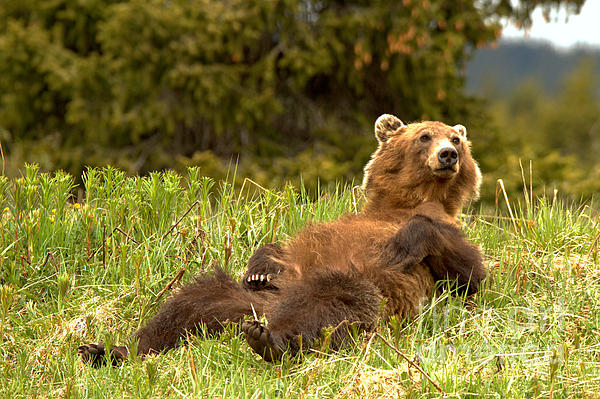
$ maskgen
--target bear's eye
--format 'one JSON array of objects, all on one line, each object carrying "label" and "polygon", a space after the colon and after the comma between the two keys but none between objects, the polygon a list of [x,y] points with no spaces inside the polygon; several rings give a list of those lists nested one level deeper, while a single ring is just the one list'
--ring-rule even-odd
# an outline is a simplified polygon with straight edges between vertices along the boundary
[{"label": "bear's eye", "polygon": [[460,144],[461,141],[460,140],[458,137],[454,137],[453,139],[452,137],[452,143],[456,145]]},{"label": "bear's eye", "polygon": [[428,134],[424,134],[420,136],[420,141],[422,142],[426,142],[430,140],[431,140],[431,136]]}]

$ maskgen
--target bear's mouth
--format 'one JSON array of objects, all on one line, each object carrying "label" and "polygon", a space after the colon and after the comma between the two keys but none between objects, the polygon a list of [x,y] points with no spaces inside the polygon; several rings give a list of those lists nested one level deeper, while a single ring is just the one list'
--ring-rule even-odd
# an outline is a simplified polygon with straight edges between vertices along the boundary
[{"label": "bear's mouth", "polygon": [[447,166],[449,167],[438,168],[433,170],[433,174],[437,177],[444,178],[450,178],[454,176],[457,172],[457,168],[454,166]]}]

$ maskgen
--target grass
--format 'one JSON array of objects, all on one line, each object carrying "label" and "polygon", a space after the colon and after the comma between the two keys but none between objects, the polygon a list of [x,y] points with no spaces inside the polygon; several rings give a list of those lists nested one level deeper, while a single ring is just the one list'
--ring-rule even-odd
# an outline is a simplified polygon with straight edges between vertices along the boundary
[{"label": "grass", "polygon": [[276,191],[262,189],[248,182],[240,192],[225,182],[213,182],[192,168],[185,177],[169,172],[131,178],[112,168],[88,171],[84,180],[85,198],[75,203],[73,179],[64,173],[40,174],[35,166],[28,166],[24,177],[11,181],[0,177],[1,215],[0,219],[0,393],[6,398],[33,397],[266,397],[362,397],[600,397],[600,306],[599,221],[597,212],[588,206],[569,207],[558,201],[528,199],[521,208],[512,205],[513,217],[475,212],[462,217],[467,236],[483,247],[491,273],[484,290],[472,298],[454,297],[445,292],[424,304],[421,316],[409,323],[383,323],[374,334],[358,334],[340,353],[322,349],[276,365],[261,362],[233,327],[220,337],[190,337],[190,343],[144,361],[134,360],[115,368],[92,369],[81,364],[77,354],[78,344],[97,341],[122,342],[148,319],[168,294],[160,294],[183,268],[182,282],[190,281],[195,273],[211,269],[216,262],[239,277],[252,251],[268,241],[284,242],[310,221],[332,220],[347,212],[355,212],[363,201],[352,187],[341,185],[314,198],[289,186]]}]

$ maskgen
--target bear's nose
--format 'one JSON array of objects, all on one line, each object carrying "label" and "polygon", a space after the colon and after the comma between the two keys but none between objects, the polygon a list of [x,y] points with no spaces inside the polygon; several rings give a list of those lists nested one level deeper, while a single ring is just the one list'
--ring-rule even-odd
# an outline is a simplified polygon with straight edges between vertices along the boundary
[{"label": "bear's nose", "polygon": [[450,147],[446,147],[441,149],[438,153],[438,159],[442,167],[450,167],[456,164],[458,159],[458,154],[457,152],[454,148]]}]

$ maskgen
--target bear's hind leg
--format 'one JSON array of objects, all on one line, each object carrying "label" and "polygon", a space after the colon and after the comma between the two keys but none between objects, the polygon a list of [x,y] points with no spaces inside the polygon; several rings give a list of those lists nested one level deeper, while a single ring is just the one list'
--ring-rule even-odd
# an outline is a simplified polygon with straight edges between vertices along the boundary
[{"label": "bear's hind leg", "polygon": [[[78,346],[78,352],[82,358],[83,362],[97,368],[104,365],[106,355],[105,344],[101,342],[96,344],[94,343],[86,344]],[[112,346],[110,351],[111,353],[111,362],[114,367],[121,361],[126,360],[128,353],[128,348],[125,346]]]},{"label": "bear's hind leg", "polygon": [[[138,354],[142,356],[151,353],[158,353],[174,347],[184,340],[187,334],[194,334],[201,328],[210,333],[221,332],[224,324],[228,322],[238,323],[242,321],[245,315],[263,314],[266,303],[274,297],[273,291],[254,292],[246,290],[237,282],[221,270],[217,270],[213,276],[207,276],[199,277],[195,282],[185,286],[164,303],[156,316],[149,321],[147,325],[136,332],[133,337],[137,344]],[[104,363],[105,352],[104,343],[83,345],[78,348],[83,360],[96,364]],[[115,361],[126,358],[128,351],[126,347],[111,347],[111,352]]]},{"label": "bear's hind leg", "polygon": [[285,351],[293,355],[301,348],[309,349],[320,336],[323,328],[334,327],[330,337],[332,348],[338,348],[348,333],[348,329],[352,324],[361,329],[370,329],[376,322],[382,298],[377,288],[369,281],[362,279],[358,273],[345,273],[334,271],[328,271],[313,275],[302,280],[287,283],[281,291],[281,295],[275,305],[266,309],[267,326],[261,324],[257,321],[247,321],[241,324],[249,346],[267,361],[279,361]]}]

